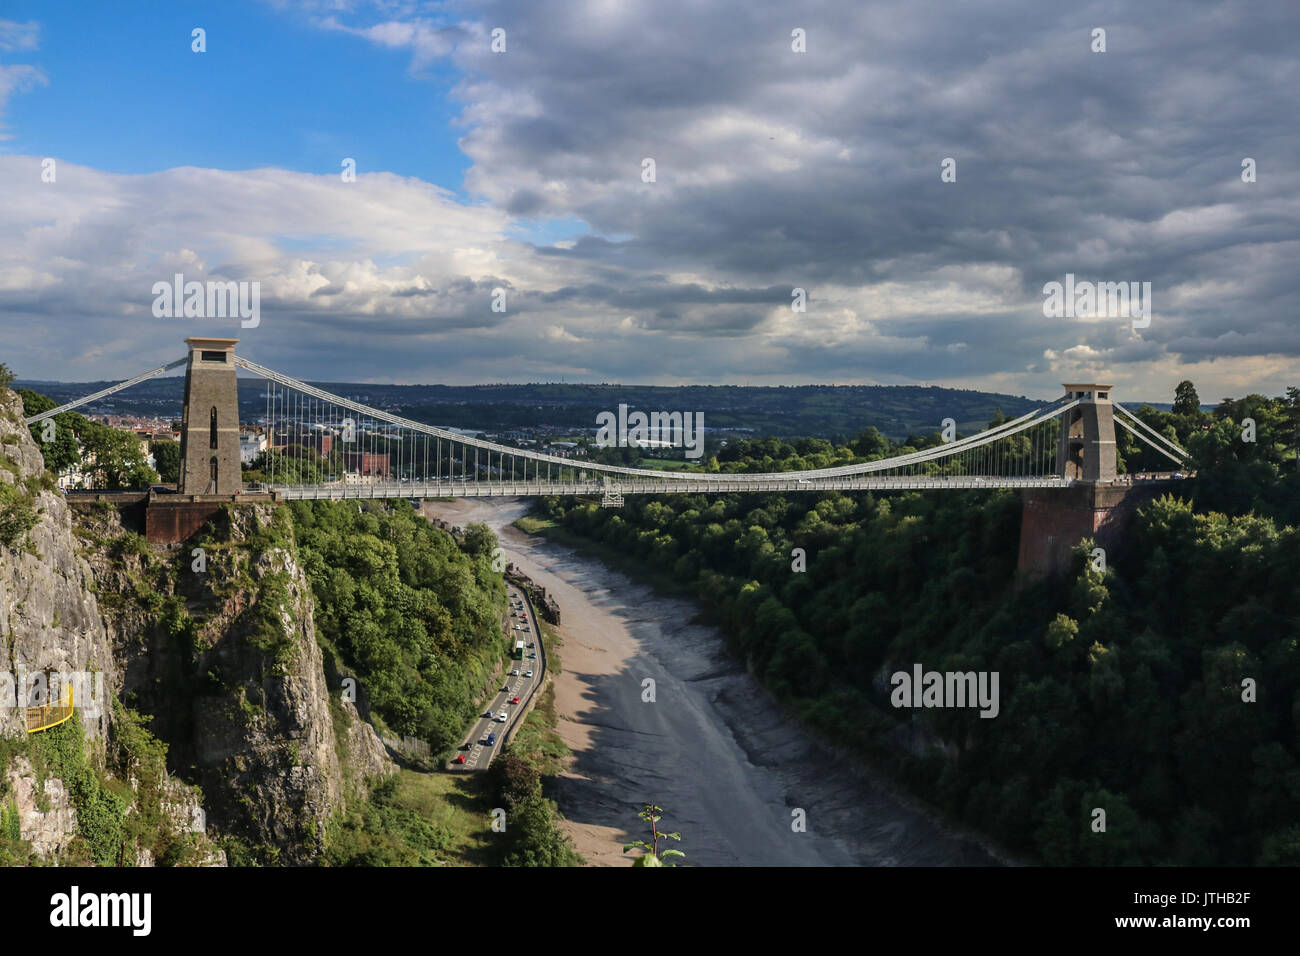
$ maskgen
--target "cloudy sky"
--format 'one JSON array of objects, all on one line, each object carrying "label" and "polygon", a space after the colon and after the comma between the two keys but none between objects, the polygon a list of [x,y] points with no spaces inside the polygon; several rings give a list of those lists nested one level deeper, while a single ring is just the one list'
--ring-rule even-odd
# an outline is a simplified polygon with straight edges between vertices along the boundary
[{"label": "cloudy sky", "polygon": [[[8,0],[0,19],[0,358],[26,379],[120,379],[184,354],[184,335],[239,335],[242,355],[300,378],[386,382],[867,383],[941,384],[1053,397],[1063,381],[1105,379],[1133,398],[1170,401],[1175,382],[1191,377],[1206,401],[1300,383],[1300,185],[1297,174],[1300,6],[1244,3],[832,2],[661,0],[514,0],[435,3],[359,0],[92,5],[61,0]],[[260,325],[241,329],[236,319],[155,317],[153,285],[180,272],[187,280],[260,282]],[[1150,325],[1121,316],[1044,317],[1044,285],[1071,274],[1079,281],[1151,283]],[[792,310],[792,289],[806,289],[806,311]],[[955,160],[955,182],[941,177],[944,159]]]}]

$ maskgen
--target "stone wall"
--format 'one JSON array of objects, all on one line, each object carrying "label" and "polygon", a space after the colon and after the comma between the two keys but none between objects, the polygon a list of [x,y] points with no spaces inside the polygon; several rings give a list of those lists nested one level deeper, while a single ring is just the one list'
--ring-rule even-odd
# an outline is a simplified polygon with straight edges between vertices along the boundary
[{"label": "stone wall", "polygon": [[1170,490],[1166,482],[1133,483],[1080,483],[1057,489],[1028,489],[1023,492],[1022,518],[1018,569],[1025,581],[1058,575],[1069,567],[1072,550],[1082,539],[1090,537],[1108,553],[1108,561],[1123,553],[1127,531],[1138,506]]}]

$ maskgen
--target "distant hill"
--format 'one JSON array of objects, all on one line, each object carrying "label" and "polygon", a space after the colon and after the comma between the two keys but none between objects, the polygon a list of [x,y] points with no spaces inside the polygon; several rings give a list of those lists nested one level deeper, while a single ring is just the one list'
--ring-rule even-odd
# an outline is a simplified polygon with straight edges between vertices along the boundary
[{"label": "distant hill", "polygon": [[[1006,417],[1015,417],[1046,403],[1021,396],[933,386],[664,386],[557,384],[452,386],[438,385],[408,386],[313,382],[322,389],[425,423],[493,432],[545,426],[551,431],[595,429],[598,412],[615,411],[620,403],[645,411],[703,412],[705,428],[756,436],[849,438],[871,425],[893,439],[940,430],[942,419],[952,417],[960,431],[967,433],[984,428],[999,408]],[[142,383],[82,412],[148,415],[179,419],[183,397],[183,376],[173,376]],[[110,382],[68,383],[18,382],[62,403],[115,384]],[[265,384],[255,379],[240,379],[241,416],[251,423],[265,414]]]}]

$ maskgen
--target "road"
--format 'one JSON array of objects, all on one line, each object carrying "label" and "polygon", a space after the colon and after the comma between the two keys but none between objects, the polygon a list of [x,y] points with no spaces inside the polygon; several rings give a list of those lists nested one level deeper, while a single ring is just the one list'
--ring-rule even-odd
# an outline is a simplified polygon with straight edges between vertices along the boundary
[{"label": "road", "polygon": [[[527,702],[536,682],[542,676],[539,665],[541,636],[539,626],[530,604],[520,589],[507,582],[510,613],[509,620],[510,633],[516,641],[522,640],[525,645],[522,661],[510,661],[507,675],[458,751],[466,757],[463,765],[453,760],[452,769],[485,770],[501,748],[503,735],[515,726],[516,716]],[[492,746],[486,743],[489,733],[496,736]],[[504,723],[496,718],[499,714],[507,715]]]}]

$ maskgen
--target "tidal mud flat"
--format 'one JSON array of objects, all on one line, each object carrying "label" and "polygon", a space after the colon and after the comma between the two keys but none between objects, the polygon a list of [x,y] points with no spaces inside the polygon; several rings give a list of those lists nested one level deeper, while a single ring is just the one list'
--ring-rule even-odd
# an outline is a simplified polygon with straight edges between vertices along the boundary
[{"label": "tidal mud flat", "polygon": [[[769,699],[760,686],[728,653],[717,629],[690,623],[698,611],[689,601],[659,596],[594,559],[511,526],[529,507],[525,500],[466,500],[426,503],[426,511],[456,525],[486,523],[498,534],[505,557],[547,590],[562,606],[562,671],[555,675],[559,733],[574,755],[555,796],[577,850],[594,865],[629,865],[621,844],[648,837],[635,814],[647,802],[664,807],[663,827],[681,832],[686,864],[764,866],[999,865],[1001,861],[974,839],[954,833],[930,815],[820,748]],[[797,809],[806,814],[806,833],[793,829]],[[653,680],[654,701],[646,701],[648,680]]]}]

